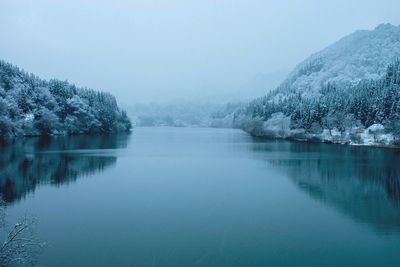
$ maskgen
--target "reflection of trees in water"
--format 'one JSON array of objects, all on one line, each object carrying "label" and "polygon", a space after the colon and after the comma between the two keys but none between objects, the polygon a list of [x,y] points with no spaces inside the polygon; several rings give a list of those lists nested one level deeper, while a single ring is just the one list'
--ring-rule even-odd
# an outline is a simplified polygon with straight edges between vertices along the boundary
[{"label": "reflection of trees in water", "polygon": [[126,135],[107,135],[103,136],[61,136],[49,137],[27,138],[16,139],[11,141],[2,141],[0,144],[0,192],[6,202],[12,202],[23,197],[29,192],[34,190],[38,184],[48,183],[55,184],[62,184],[74,181],[79,177],[99,172],[115,163],[117,156],[107,149],[113,149],[126,147],[128,139]]},{"label": "reflection of trees in water", "polygon": [[371,224],[379,231],[400,231],[400,151],[396,150],[362,147],[355,147],[295,142],[257,142],[253,148],[258,151],[280,151],[272,156],[267,156],[267,160],[270,164],[284,168],[297,186],[312,196],[361,222]]}]

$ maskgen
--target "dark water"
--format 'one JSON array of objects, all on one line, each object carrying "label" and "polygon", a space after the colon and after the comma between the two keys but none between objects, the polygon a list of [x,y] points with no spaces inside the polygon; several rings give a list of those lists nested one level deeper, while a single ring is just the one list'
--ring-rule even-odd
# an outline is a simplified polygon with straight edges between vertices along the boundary
[{"label": "dark water", "polygon": [[254,139],[241,131],[225,129],[153,128],[137,128],[130,136],[76,137],[57,137],[49,139],[22,139],[11,144],[1,143],[0,172],[0,191],[7,203],[7,221],[13,222],[27,213],[37,217],[37,236],[48,243],[41,260],[45,266],[400,266],[400,152],[392,150]]}]

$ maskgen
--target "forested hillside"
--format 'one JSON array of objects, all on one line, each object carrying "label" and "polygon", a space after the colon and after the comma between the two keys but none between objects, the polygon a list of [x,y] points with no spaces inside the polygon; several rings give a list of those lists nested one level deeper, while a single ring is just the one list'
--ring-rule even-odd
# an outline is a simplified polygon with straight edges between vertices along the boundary
[{"label": "forested hillside", "polygon": [[338,87],[333,84],[328,84],[322,87],[318,98],[308,98],[299,94],[294,95],[275,102],[268,102],[269,97],[262,98],[249,104],[246,108],[235,114],[235,125],[255,135],[273,137],[322,140],[342,143],[369,144],[373,143],[400,144],[400,61],[396,60],[388,66],[385,76],[378,80],[364,80],[352,87]]},{"label": "forested hillside", "polygon": [[17,67],[0,60],[0,137],[28,135],[69,134],[88,134],[103,133],[121,131],[129,131],[131,127],[130,121],[125,111],[121,110],[118,106],[115,97],[108,93],[100,92],[90,89],[77,87],[73,84],[67,82],[54,79],[47,81],[25,72]]},{"label": "forested hillside", "polygon": [[387,66],[394,60],[400,56],[400,26],[394,26],[390,24],[382,24],[371,30],[359,30],[342,38],[338,41],[318,52],[313,54],[295,67],[292,71],[275,92],[275,99],[294,92],[309,96],[318,96],[321,86],[328,84],[334,84],[339,87],[349,87],[356,84],[362,80],[373,80],[380,79],[385,74]]},{"label": "forested hillside", "polygon": [[[388,25],[381,25],[372,31],[358,31],[318,53],[313,55],[298,66],[278,88],[262,98],[253,101],[244,108],[236,112],[234,118],[234,125],[258,136],[286,138],[356,144],[375,144],[396,145],[400,144],[400,65],[399,61],[400,51],[400,27]],[[386,62],[386,67],[381,66]]]}]

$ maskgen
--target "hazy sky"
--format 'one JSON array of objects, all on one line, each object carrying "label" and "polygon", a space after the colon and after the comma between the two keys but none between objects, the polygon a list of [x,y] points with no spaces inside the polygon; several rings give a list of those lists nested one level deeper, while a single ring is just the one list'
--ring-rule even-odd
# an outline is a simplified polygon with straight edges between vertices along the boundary
[{"label": "hazy sky", "polygon": [[111,92],[123,103],[154,100],[160,101],[178,98],[196,98],[218,94],[224,94],[241,84],[245,84],[260,73],[273,73],[280,70],[289,70],[310,54],[319,50],[356,29],[372,29],[378,24],[386,22],[400,25],[400,0],[367,1],[363,0],[337,0],[333,1],[307,0],[251,1],[171,0],[157,1],[147,0],[133,1],[67,0],[63,1],[37,0],[28,1],[10,0],[0,0],[0,58],[17,65],[44,78],[59,78],[80,85]]}]

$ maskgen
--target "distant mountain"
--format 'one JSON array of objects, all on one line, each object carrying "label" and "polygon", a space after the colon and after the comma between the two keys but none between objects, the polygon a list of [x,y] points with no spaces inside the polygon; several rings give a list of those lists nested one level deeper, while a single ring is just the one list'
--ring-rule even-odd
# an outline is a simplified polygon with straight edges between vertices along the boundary
[{"label": "distant mountain", "polygon": [[261,96],[275,88],[284,78],[288,71],[283,70],[264,73],[258,73],[244,83],[231,87],[228,91],[204,97],[196,101],[190,100],[176,99],[161,103],[138,103],[125,105],[127,111],[137,126],[162,126],[185,127],[205,127],[228,128],[232,127],[233,112],[241,107],[248,101],[256,97]]},{"label": "distant mountain", "polygon": [[370,31],[357,31],[345,37],[319,52],[312,55],[297,66],[279,86],[264,97],[256,99],[234,114],[234,125],[245,130],[254,135],[294,139],[356,144],[382,144],[391,145],[400,143],[400,26],[395,26],[388,24],[383,24]]},{"label": "distant mountain", "polygon": [[43,80],[31,74],[25,72],[17,67],[0,60],[0,137],[28,135],[69,134],[87,134],[122,131],[129,131],[131,127],[131,123],[125,111],[121,110],[118,106],[115,97],[108,93],[101,92],[90,89],[77,87],[67,82],[53,79],[49,81]]},{"label": "distant mountain", "polygon": [[249,77],[249,78],[240,83],[223,88],[218,88],[218,93],[212,94],[202,98],[202,102],[217,103],[232,103],[237,102],[250,101],[255,98],[260,97],[271,91],[277,87],[285,78],[290,71],[286,69],[281,69],[276,71],[261,73],[261,72]]}]

